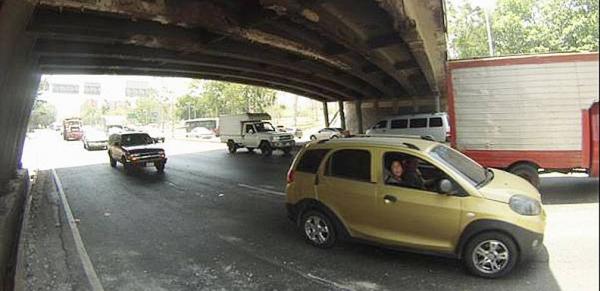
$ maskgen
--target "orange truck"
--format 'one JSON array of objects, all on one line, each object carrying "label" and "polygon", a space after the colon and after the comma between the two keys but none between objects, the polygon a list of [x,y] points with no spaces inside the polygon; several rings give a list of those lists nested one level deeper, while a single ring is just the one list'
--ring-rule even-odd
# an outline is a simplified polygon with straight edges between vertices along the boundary
[{"label": "orange truck", "polygon": [[598,177],[598,123],[599,73],[598,52],[506,57],[450,61],[448,65],[448,110],[451,128],[451,142],[454,147],[484,166],[505,169],[526,179],[534,185],[539,187],[539,174],[546,172],[584,172],[593,177]]}]

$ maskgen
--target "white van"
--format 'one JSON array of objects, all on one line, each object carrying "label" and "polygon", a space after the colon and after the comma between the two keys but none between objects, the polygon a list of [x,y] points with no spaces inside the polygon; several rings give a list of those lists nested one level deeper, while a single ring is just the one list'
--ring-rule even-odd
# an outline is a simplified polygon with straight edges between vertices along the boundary
[{"label": "white van", "polygon": [[404,115],[389,117],[378,122],[366,131],[367,135],[375,136],[380,135],[408,135],[429,136],[439,142],[445,142],[449,141],[450,133],[450,127],[447,113],[442,112],[440,113],[432,113]]}]

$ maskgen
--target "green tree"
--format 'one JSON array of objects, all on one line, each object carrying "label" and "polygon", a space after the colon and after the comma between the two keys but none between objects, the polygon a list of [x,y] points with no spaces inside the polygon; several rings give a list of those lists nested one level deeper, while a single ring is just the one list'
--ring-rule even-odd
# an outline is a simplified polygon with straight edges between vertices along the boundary
[{"label": "green tree", "polygon": [[85,125],[99,125],[102,120],[102,114],[103,116],[101,105],[97,101],[92,99],[88,99],[81,105],[80,112],[82,120]]},{"label": "green tree", "polygon": [[[598,0],[498,0],[495,8],[491,13],[491,28],[497,55],[527,54],[557,52],[598,51]],[[489,52],[487,42],[486,25],[482,8],[474,6],[468,1],[457,4],[453,1],[449,1],[448,6],[449,51],[451,58],[468,58],[488,56]]]},{"label": "green tree", "polygon": [[164,110],[163,106],[160,101],[156,96],[146,96],[142,97],[139,97],[136,102],[135,107],[128,115],[128,119],[136,121],[137,124],[146,125],[150,123],[160,123],[161,121],[160,117],[164,115]]},{"label": "green tree", "polygon": [[264,112],[274,104],[276,97],[276,91],[265,88],[234,83],[215,81],[193,81],[190,87],[189,93],[179,98],[176,105],[177,116],[182,119],[201,117],[214,117],[225,114],[235,114],[247,112]]},{"label": "green tree", "polygon": [[36,100],[33,107],[30,117],[29,124],[29,128],[44,128],[48,126],[53,123],[56,119],[56,108],[51,104],[43,100]]}]

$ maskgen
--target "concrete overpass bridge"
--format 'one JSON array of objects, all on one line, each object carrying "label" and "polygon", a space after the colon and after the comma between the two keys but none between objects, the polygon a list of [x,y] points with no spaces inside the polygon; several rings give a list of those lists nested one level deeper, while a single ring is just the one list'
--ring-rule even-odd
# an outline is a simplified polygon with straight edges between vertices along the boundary
[{"label": "concrete overpass bridge", "polygon": [[[0,5],[0,125],[0,181],[3,185],[18,169],[28,120],[41,74],[125,74],[186,77],[228,81],[262,86],[294,93],[325,102],[338,101],[342,123],[360,132],[363,126],[363,107],[378,108],[378,104],[387,104],[397,112],[403,105],[409,111],[440,108],[439,95],[444,96],[444,68],[446,56],[444,14],[442,0],[236,0],[221,1],[211,0],[1,0]],[[354,109],[344,115],[344,107]]]}]

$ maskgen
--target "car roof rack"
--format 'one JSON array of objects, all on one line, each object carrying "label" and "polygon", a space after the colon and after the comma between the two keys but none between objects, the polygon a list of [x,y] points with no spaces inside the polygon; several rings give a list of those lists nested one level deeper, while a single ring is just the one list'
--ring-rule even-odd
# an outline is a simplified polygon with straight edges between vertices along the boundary
[{"label": "car roof rack", "polygon": [[368,135],[364,134],[366,135],[360,135],[350,136],[353,137],[373,137],[392,138],[403,138],[420,139],[430,141],[435,141],[435,140],[432,136],[428,135],[421,135],[423,136],[416,135],[378,135]]}]

